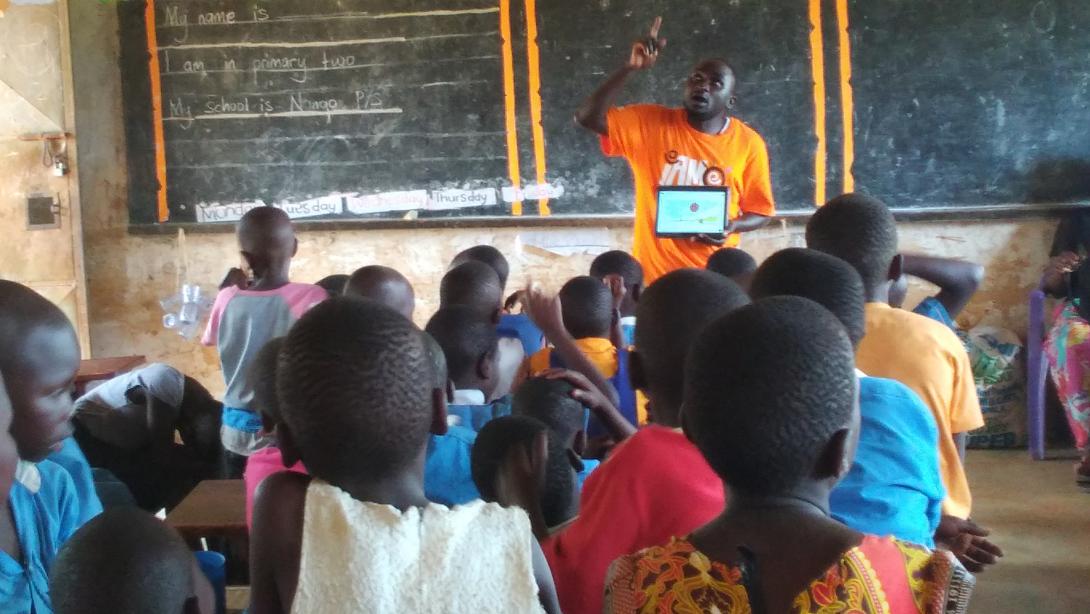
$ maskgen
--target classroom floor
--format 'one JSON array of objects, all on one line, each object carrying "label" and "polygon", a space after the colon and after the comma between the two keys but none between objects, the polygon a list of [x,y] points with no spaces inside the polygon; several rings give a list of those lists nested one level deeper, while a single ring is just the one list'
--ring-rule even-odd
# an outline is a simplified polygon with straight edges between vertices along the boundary
[{"label": "classroom floor", "polygon": [[1090,492],[1081,491],[1075,486],[1073,469],[1074,457],[1037,462],[1030,460],[1025,450],[1010,451],[969,451],[967,459],[967,469],[974,498],[973,520],[991,529],[994,542],[1004,549],[1005,558],[994,568],[979,575],[970,610],[974,614],[1084,614],[1090,611]]}]

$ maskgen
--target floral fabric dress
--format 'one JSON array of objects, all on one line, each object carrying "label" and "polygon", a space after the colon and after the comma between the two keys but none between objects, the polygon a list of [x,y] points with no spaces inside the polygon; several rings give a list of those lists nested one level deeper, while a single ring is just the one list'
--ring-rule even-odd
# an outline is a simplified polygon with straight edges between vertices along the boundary
[{"label": "floral fabric dress", "polygon": [[1045,349],[1049,362],[1050,372],[1079,450],[1085,452],[1090,446],[1090,325],[1079,313],[1078,299],[1063,302],[1054,313],[1053,324],[1045,343]]},{"label": "floral fabric dress", "polygon": [[[837,564],[829,569],[794,600],[794,614],[944,614],[965,612],[974,582],[973,577],[947,552],[935,551],[895,539],[867,536],[860,545],[845,553]],[[753,611],[740,567],[711,560],[686,539],[675,539],[669,545],[651,548],[618,559],[611,568],[606,587],[606,613],[682,614],[714,612],[720,614],[749,614]]]}]

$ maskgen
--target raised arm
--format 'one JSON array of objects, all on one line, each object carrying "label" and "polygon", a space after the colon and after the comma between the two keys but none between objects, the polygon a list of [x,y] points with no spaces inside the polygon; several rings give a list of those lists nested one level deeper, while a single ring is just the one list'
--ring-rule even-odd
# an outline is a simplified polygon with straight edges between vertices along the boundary
[{"label": "raised arm", "polygon": [[939,287],[940,291],[935,297],[946,309],[952,318],[957,316],[964,308],[975,293],[983,279],[984,269],[981,265],[957,260],[909,254],[905,254],[903,269],[905,274],[925,280]]},{"label": "raised arm", "polygon": [[651,68],[657,60],[658,54],[666,45],[666,40],[658,36],[662,21],[662,17],[657,17],[652,25],[648,36],[633,43],[629,59],[625,65],[610,75],[584,102],[577,110],[575,116],[576,122],[585,128],[604,136],[608,134],[607,114],[628,78],[635,71]]},{"label": "raised arm", "polygon": [[619,405],[619,395],[613,385],[598,370],[582,352],[564,326],[559,297],[548,297],[538,288],[528,287],[526,291],[526,308],[532,320],[540,329],[568,368],[582,374],[599,389],[609,402],[615,406]]}]

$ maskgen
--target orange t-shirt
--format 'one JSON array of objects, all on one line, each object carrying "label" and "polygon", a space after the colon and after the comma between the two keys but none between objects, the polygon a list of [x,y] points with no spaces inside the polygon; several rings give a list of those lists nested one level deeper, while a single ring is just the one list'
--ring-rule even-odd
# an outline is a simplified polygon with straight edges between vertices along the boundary
[{"label": "orange t-shirt", "polygon": [[[758,133],[736,118],[732,118],[726,132],[716,135],[705,134],[689,126],[684,109],[650,105],[633,105],[610,109],[607,116],[609,133],[601,139],[603,152],[609,156],[621,156],[627,159],[633,172],[636,196],[635,223],[633,253],[644,269],[645,282],[649,284],[670,271],[688,267],[704,268],[709,256],[720,248],[684,239],[660,239],[655,236],[656,190],[658,186],[701,186],[718,175],[730,190],[729,216],[732,220],[747,212],[768,216],[775,214],[766,144]],[[741,239],[736,232],[728,237],[725,246],[737,246]]]},{"label": "orange t-shirt", "polygon": [[866,308],[866,333],[857,350],[856,361],[858,368],[870,376],[882,377],[899,381],[915,391],[931,409],[939,430],[938,450],[941,475],[948,494],[943,506],[943,513],[961,518],[970,518],[972,500],[967,478],[954,438],[955,434],[968,432],[985,426],[969,358],[957,336],[946,326],[932,319],[882,303],[867,303]]}]

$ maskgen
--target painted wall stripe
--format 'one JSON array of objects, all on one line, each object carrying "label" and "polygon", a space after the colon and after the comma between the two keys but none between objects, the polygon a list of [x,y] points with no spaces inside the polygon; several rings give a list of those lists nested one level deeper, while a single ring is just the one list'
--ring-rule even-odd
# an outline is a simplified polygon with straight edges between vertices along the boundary
[{"label": "painted wall stripe", "polygon": [[853,172],[854,158],[854,111],[853,92],[851,82],[851,44],[848,30],[849,24],[849,18],[847,0],[837,0],[837,18],[839,45],[839,70],[843,135],[843,192],[848,193],[854,191],[855,185]]},{"label": "painted wall stripe", "polygon": [[[542,107],[540,69],[540,60],[536,14],[536,0],[525,0],[525,7],[527,34],[527,58],[531,123],[537,184],[542,185],[546,184],[547,165],[544,133],[542,123]],[[551,214],[548,198],[540,198],[538,202],[538,211],[540,216],[547,216]]]},{"label": "painted wall stripe", "polygon": [[145,19],[148,49],[150,54],[149,69],[151,96],[153,137],[155,153],[156,176],[158,181],[157,200],[157,217],[159,224],[169,220],[169,211],[167,197],[167,178],[166,157],[159,62],[156,23],[155,0],[147,0],[145,11]]},{"label": "painted wall stripe", "polygon": [[815,206],[820,207],[826,202],[826,110],[825,106],[826,94],[824,67],[824,55],[822,25],[821,0],[809,0],[809,15],[811,30],[809,39],[811,55],[813,86],[814,118],[814,129],[817,140],[814,157],[814,169],[815,185],[814,200]]},{"label": "painted wall stripe", "polygon": [[[512,46],[511,12],[510,0],[500,0],[500,33],[502,41],[502,61],[503,71],[505,122],[509,179],[513,188],[521,188],[516,118],[516,110],[513,51]],[[516,200],[512,205],[512,214],[518,216],[523,214],[523,205],[521,200]]]}]

